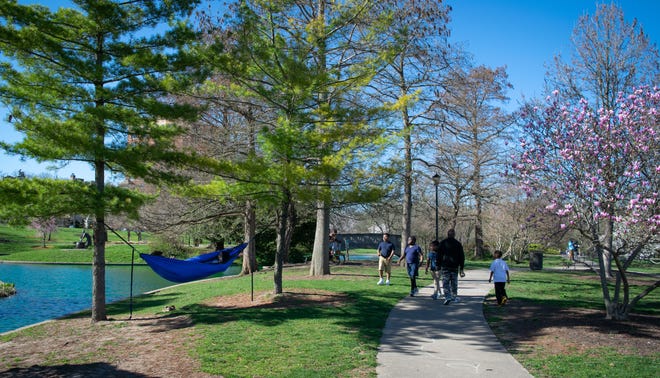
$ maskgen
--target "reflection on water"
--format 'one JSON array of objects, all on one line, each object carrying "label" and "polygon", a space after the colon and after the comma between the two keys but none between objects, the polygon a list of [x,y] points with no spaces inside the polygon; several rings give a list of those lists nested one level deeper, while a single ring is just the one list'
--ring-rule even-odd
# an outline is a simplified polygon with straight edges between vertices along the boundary
[{"label": "reflection on water", "polygon": [[[0,281],[14,283],[18,294],[5,298],[0,298],[0,333],[90,308],[92,300],[92,269],[90,265],[15,264],[0,264]],[[106,303],[130,297],[130,266],[106,266]],[[176,284],[161,278],[146,266],[134,266],[133,296],[146,292]],[[224,275],[237,274],[241,269],[234,265]]]}]

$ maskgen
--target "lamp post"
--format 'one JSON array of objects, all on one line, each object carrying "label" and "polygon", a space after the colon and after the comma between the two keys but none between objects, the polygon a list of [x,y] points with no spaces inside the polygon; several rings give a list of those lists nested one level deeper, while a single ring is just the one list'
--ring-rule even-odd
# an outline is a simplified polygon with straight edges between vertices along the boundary
[{"label": "lamp post", "polygon": [[438,227],[438,186],[440,182],[440,175],[436,173],[432,177],[433,182],[435,186],[435,240],[439,240]]}]

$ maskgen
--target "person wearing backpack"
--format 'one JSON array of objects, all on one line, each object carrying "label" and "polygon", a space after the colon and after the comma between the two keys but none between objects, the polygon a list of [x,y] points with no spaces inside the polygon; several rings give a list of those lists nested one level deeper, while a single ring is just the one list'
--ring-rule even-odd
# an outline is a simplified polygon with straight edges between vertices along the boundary
[{"label": "person wearing backpack", "polygon": [[457,295],[458,285],[458,276],[464,277],[464,267],[465,257],[463,247],[459,241],[455,239],[455,229],[450,229],[447,233],[447,238],[441,241],[437,256],[438,264],[440,268],[442,277],[444,296],[445,298],[444,305],[451,303],[460,301]]},{"label": "person wearing backpack", "polygon": [[437,253],[439,249],[440,244],[438,240],[433,240],[429,246],[429,250],[426,263],[426,268],[425,273],[428,274],[430,269],[434,285],[434,292],[432,296],[431,296],[434,300],[438,299],[441,293],[440,288],[440,270],[437,263]]}]

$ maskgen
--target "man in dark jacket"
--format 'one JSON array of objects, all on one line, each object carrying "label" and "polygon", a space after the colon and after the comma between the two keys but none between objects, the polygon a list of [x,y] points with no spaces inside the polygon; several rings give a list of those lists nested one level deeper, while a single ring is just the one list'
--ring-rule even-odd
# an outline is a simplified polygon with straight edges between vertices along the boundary
[{"label": "man in dark jacket", "polygon": [[458,276],[460,271],[460,277],[464,277],[464,267],[465,257],[463,247],[459,241],[455,239],[455,229],[450,229],[447,233],[447,238],[441,241],[437,256],[437,264],[440,268],[443,282],[443,291],[445,299],[444,304],[447,305],[452,301],[459,301],[457,296],[458,282]]}]

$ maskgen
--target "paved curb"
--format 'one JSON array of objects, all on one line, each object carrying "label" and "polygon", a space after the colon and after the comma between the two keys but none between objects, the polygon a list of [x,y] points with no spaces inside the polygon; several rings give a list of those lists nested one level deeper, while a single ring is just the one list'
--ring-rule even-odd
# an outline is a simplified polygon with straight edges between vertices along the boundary
[{"label": "paved curb", "polygon": [[493,286],[488,283],[489,270],[484,269],[466,271],[466,277],[459,279],[459,292],[460,302],[443,305],[443,299],[434,300],[429,297],[433,292],[432,284],[420,289],[418,296],[405,298],[398,303],[388,316],[377,355],[377,374],[378,378],[397,377],[462,377],[475,376],[498,377],[532,377],[527,370],[508,353],[492,332],[483,315],[483,299]]}]

